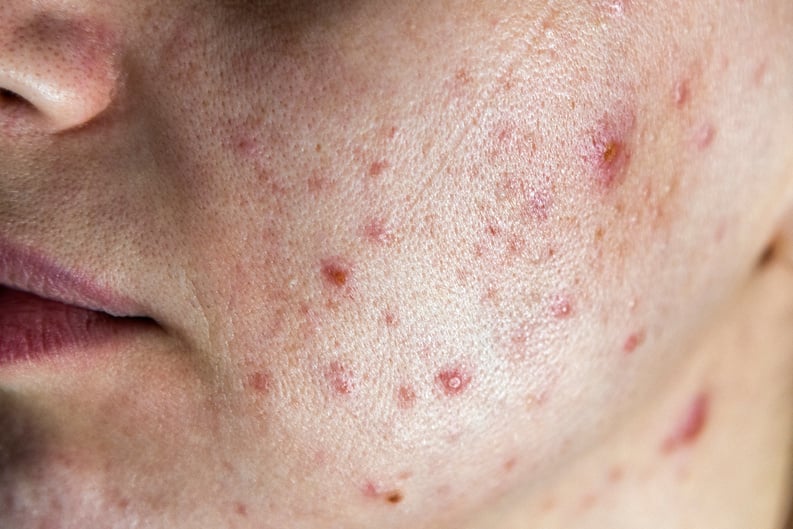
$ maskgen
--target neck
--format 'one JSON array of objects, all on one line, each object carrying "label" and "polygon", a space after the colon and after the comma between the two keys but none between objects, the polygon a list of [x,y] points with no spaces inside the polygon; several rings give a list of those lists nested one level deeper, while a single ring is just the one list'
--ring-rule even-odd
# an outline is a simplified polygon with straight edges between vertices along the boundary
[{"label": "neck", "polygon": [[776,261],[759,269],[713,326],[705,332],[686,372],[612,437],[574,463],[554,483],[515,494],[495,508],[497,513],[475,520],[470,527],[567,529],[574,528],[652,527],[659,528],[698,527],[782,529],[790,505],[793,434],[793,331],[790,321],[793,310],[793,271]]}]

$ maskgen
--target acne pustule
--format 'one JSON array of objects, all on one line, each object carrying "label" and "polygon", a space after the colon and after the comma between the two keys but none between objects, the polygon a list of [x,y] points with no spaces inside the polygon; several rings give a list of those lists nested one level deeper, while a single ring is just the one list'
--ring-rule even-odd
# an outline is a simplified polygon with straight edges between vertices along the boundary
[{"label": "acne pustule", "polygon": [[459,366],[453,366],[440,370],[436,375],[435,380],[437,385],[446,396],[457,396],[464,392],[470,384],[472,380],[472,376],[470,372],[464,368]]},{"label": "acne pustule", "polygon": [[619,104],[605,114],[587,133],[581,147],[581,156],[588,174],[597,186],[605,190],[611,189],[622,183],[629,166],[632,156],[634,130],[636,125],[636,113],[632,106],[625,104]]},{"label": "acne pustule", "polygon": [[347,286],[351,278],[353,271],[352,266],[344,259],[340,257],[330,257],[322,261],[320,267],[321,276],[328,285],[337,288],[341,288]]}]

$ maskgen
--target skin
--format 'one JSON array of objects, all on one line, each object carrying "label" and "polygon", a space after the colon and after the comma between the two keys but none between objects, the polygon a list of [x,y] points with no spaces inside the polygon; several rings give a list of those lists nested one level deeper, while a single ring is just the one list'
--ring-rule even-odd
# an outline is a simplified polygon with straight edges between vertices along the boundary
[{"label": "skin", "polygon": [[[0,469],[0,525],[12,527],[471,528],[635,527],[652,518],[658,527],[779,527],[789,496],[793,288],[782,227],[793,197],[793,5],[787,0],[720,2],[336,2],[12,1],[0,6],[0,85],[17,95],[0,103],[0,233],[100,279],[134,300],[154,323],[133,337],[89,352],[0,369],[0,443],[6,456]],[[756,263],[772,243],[777,249],[761,267]]]}]

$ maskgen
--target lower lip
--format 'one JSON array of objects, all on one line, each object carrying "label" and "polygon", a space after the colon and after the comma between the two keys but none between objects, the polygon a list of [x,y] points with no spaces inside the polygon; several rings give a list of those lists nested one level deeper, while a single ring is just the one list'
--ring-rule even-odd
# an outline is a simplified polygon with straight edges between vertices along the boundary
[{"label": "lower lip", "polygon": [[46,359],[107,343],[125,332],[141,325],[145,320],[141,318],[121,318],[42,298],[32,294],[11,289],[0,286],[0,366]]}]

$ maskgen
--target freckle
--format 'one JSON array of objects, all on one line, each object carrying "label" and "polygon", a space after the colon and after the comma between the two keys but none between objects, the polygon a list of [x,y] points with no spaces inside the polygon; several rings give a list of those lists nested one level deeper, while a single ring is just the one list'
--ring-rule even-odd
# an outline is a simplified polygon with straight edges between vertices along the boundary
[{"label": "freckle", "polygon": [[353,381],[354,377],[352,372],[339,362],[333,361],[328,366],[324,374],[327,381],[333,391],[339,395],[348,395],[354,388]]},{"label": "freckle", "polygon": [[460,368],[455,367],[440,371],[436,376],[436,382],[446,396],[455,396],[461,394],[468,386],[472,379],[471,375]]},{"label": "freckle", "polygon": [[403,496],[401,492],[399,491],[392,491],[386,495],[386,501],[392,504],[396,504],[401,502],[403,500]]},{"label": "freckle", "polygon": [[698,150],[703,151],[710,147],[716,135],[716,130],[713,125],[706,123],[698,127],[692,134],[692,141]]},{"label": "freckle", "polygon": [[623,351],[627,354],[633,353],[644,341],[646,337],[646,331],[640,330],[628,336],[625,341],[623,345]]},{"label": "freckle", "polygon": [[235,506],[235,513],[240,516],[245,517],[247,517],[248,513],[248,511],[247,507],[244,503],[238,502],[236,502],[234,508]]},{"label": "freckle", "polygon": [[318,143],[315,146],[315,151],[319,153],[320,152],[322,151],[322,145]]},{"label": "freckle", "polygon": [[517,458],[513,457],[504,462],[503,467],[506,472],[509,473],[514,469],[517,463]]},{"label": "freckle", "polygon": [[246,386],[257,393],[262,394],[268,393],[271,387],[272,383],[271,377],[267,372],[257,371],[248,375],[246,382]]},{"label": "freckle", "polygon": [[413,472],[409,471],[403,471],[398,475],[398,479],[403,480],[403,481],[409,479],[413,476]]},{"label": "freckle", "polygon": [[594,234],[594,242],[599,244],[602,240],[604,236],[604,230],[602,227],[598,226],[595,231]]},{"label": "freckle", "polygon": [[117,507],[121,510],[125,510],[129,507],[130,503],[130,501],[128,498],[124,497],[124,498],[119,499],[117,503]]},{"label": "freckle", "polygon": [[398,388],[397,395],[397,399],[399,408],[404,409],[408,409],[412,408],[415,404],[417,396],[413,388],[409,386],[405,385]]},{"label": "freckle", "polygon": [[337,258],[334,258],[323,261],[321,265],[321,272],[326,282],[336,287],[344,287],[348,282],[351,272],[350,266],[345,264]]},{"label": "freckle", "polygon": [[700,436],[704,430],[707,422],[710,410],[710,400],[708,395],[703,392],[695,396],[677,427],[664,441],[661,447],[663,453],[670,453],[686,446],[693,444]]},{"label": "freckle", "polygon": [[572,303],[567,297],[563,296],[556,296],[551,305],[551,312],[554,317],[558,319],[563,319],[567,318],[571,316],[573,312]]},{"label": "freckle", "polygon": [[455,72],[455,80],[457,84],[462,85],[466,85],[470,83],[472,79],[469,73],[465,69],[461,68]]},{"label": "freckle", "polygon": [[378,161],[372,162],[368,169],[367,174],[370,177],[376,177],[382,174],[384,170],[389,167],[389,163],[385,160],[380,160]]}]

